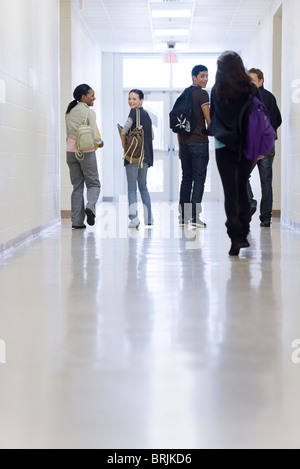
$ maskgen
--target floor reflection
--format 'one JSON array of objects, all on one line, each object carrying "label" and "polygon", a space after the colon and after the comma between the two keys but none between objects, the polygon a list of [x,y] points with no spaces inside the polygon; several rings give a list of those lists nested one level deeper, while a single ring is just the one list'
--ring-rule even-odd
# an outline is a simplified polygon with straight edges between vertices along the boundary
[{"label": "floor reflection", "polygon": [[7,344],[7,365],[1,365],[0,410],[0,446],[99,448],[253,448],[300,447],[298,426],[300,382],[299,367],[292,362],[292,341],[300,337],[299,294],[299,235],[275,223],[270,230],[261,230],[258,219],[251,224],[251,249],[242,250],[240,258],[228,258],[229,242],[224,225],[224,211],[222,205],[212,204],[205,211],[206,230],[181,230],[173,222],[164,229],[171,230],[169,237],[163,236],[159,220],[153,228],[128,232],[126,218],[123,227],[117,226],[115,232],[123,235],[109,237],[101,224],[82,232],[70,230],[69,223],[36,241],[1,264],[1,337]]}]

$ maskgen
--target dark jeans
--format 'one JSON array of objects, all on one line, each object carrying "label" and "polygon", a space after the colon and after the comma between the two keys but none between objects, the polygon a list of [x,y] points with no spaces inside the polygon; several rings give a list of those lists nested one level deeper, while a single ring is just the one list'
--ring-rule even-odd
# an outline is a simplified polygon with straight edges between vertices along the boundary
[{"label": "dark jeans", "polygon": [[[253,168],[257,165],[259,172],[261,184],[262,196],[260,208],[260,218],[261,222],[265,222],[269,223],[272,217],[273,201],[273,190],[272,186],[273,176],[273,165],[275,154],[275,146],[268,155],[266,155],[264,159],[258,161]],[[248,194],[251,206],[256,208],[257,202],[254,198],[250,183],[248,180]]]},{"label": "dark jeans", "polygon": [[180,149],[182,170],[182,180],[180,194],[180,207],[182,220],[188,221],[189,218],[198,219],[201,212],[201,206],[207,173],[207,169],[209,161],[209,143],[185,143],[180,145]]},{"label": "dark jeans", "polygon": [[225,198],[225,209],[227,217],[226,225],[229,237],[233,240],[237,238],[245,239],[249,233],[251,217],[250,210],[250,204],[247,191],[247,184],[253,166],[252,162],[234,152],[227,147],[216,150],[216,159],[224,190]]}]

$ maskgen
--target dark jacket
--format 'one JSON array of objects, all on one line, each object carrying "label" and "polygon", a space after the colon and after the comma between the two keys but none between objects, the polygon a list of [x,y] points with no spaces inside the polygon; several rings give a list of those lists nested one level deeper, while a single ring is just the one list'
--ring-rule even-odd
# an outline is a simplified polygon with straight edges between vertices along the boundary
[{"label": "dark jacket", "polygon": [[[219,100],[216,99],[215,90],[215,85],[211,92],[211,106],[210,110],[211,116],[211,123],[207,130],[208,135],[214,136],[216,138],[236,153],[240,153],[246,144],[247,130],[247,125],[249,114],[245,113],[243,119],[242,125],[241,126],[240,117],[241,111],[246,102],[250,98],[248,93],[241,95],[241,97],[237,99],[226,100],[222,98]],[[253,84],[252,91],[252,95],[258,97],[256,98],[261,99],[258,88]],[[249,113],[252,111],[249,107]]]},{"label": "dark jacket", "polygon": [[263,86],[259,88],[259,94],[260,92],[262,102],[264,103],[269,113],[272,127],[273,127],[276,132],[282,123],[282,119],[280,111],[277,105],[277,102],[275,97],[272,93],[267,90],[263,87]]},{"label": "dark jacket", "polygon": [[[148,164],[150,168],[153,165],[154,156],[153,151],[153,133],[152,122],[150,117],[147,111],[145,111],[142,106],[140,109],[139,107],[140,113],[140,122],[143,127],[144,133],[144,163]],[[136,127],[136,110],[132,109],[130,112],[129,117],[133,120],[133,124],[130,130],[134,130]],[[131,163],[125,160],[124,165],[126,166]]]}]

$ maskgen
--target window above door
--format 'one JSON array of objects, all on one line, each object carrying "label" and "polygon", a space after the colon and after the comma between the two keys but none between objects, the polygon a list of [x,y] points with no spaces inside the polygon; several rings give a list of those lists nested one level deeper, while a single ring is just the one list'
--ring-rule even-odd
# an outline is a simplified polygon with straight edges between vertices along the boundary
[{"label": "window above door", "polygon": [[195,65],[203,64],[209,69],[209,78],[208,89],[212,88],[215,82],[218,55],[179,55],[178,63],[171,64],[165,63],[161,54],[143,56],[137,55],[123,56],[123,88],[126,89],[138,88],[143,90],[147,89],[170,90],[180,90],[185,88],[191,84],[191,71]]}]

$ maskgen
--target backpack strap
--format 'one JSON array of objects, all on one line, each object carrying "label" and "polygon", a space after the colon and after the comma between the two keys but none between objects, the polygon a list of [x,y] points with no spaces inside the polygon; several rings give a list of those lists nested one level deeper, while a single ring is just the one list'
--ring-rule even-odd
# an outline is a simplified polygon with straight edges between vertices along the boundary
[{"label": "backpack strap", "polygon": [[141,124],[140,123],[140,110],[138,109],[136,109],[136,128],[139,128]]},{"label": "backpack strap", "polygon": [[86,117],[83,122],[83,125],[88,125],[88,118],[90,110],[88,108],[88,111]]},{"label": "backpack strap", "polygon": [[247,99],[243,105],[240,111],[239,116],[239,127],[241,132],[242,132],[243,126],[243,120],[246,115],[247,118],[247,113],[248,109],[250,114],[251,110],[252,100],[252,95],[249,95]]},{"label": "backpack strap", "polygon": [[[138,165],[139,169],[143,169],[144,155],[144,143],[143,141],[141,152],[139,161]],[[141,126],[140,113],[140,109],[136,109],[136,116],[137,120],[136,124],[137,128],[140,128]]]},{"label": "backpack strap", "polygon": [[253,104],[252,99],[253,96],[250,94],[245,102],[242,107],[239,114],[239,121],[240,143],[240,153],[242,154],[244,148],[248,126],[248,122],[249,116],[251,112]]},{"label": "backpack strap", "polygon": [[[82,162],[84,159],[84,153],[80,151],[79,151],[75,153],[76,159],[80,162]],[[88,116],[90,111],[89,108],[86,116],[82,124],[82,125],[86,125],[87,127],[88,123]]]}]

